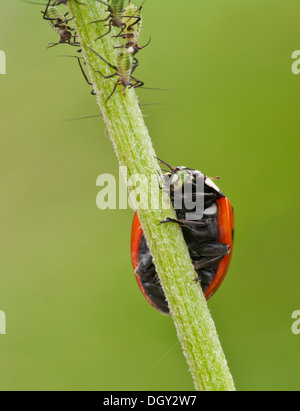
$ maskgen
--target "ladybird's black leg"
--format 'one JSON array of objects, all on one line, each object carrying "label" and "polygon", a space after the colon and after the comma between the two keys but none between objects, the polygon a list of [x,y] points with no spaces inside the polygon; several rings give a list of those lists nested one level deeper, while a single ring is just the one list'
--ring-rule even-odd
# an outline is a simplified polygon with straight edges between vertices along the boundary
[{"label": "ladybird's black leg", "polygon": [[161,224],[168,223],[176,223],[180,225],[185,227],[194,229],[195,227],[195,225],[200,226],[206,226],[210,223],[209,222],[208,220],[204,221],[183,220],[178,220],[167,217],[166,220],[162,221],[160,221]]},{"label": "ladybird's black leg", "polygon": [[193,251],[197,253],[200,256],[209,257],[213,257],[218,256],[222,257],[226,256],[230,252],[230,248],[227,244],[219,243],[207,243],[201,245],[197,248],[193,248]]},{"label": "ladybird's black leg", "polygon": [[[208,269],[219,263],[230,251],[230,247],[226,244],[218,243],[208,243],[202,245],[196,249],[192,250],[194,265],[195,270],[200,271],[201,269],[202,277],[199,273],[199,277],[195,280],[198,281],[203,282],[203,278],[211,279],[212,273],[208,270],[203,269]],[[195,261],[197,254],[202,256],[201,260]]]},{"label": "ladybird's black leg", "polygon": [[204,291],[206,290],[211,283],[214,277],[214,270],[210,269],[205,269],[207,270],[202,269],[197,271],[198,275],[198,277],[194,281],[200,283],[203,290]]},{"label": "ladybird's black leg", "polygon": [[153,261],[152,256],[150,252],[148,252],[139,260],[139,264],[135,271],[136,274],[140,276],[141,275],[146,272],[152,267],[153,263]]},{"label": "ladybird's black leg", "polygon": [[194,264],[195,271],[196,270],[202,269],[204,268],[208,268],[213,266],[219,263],[228,253],[224,254],[226,255],[220,255],[212,257],[212,256],[205,258],[201,259],[200,261],[196,261]]},{"label": "ladybird's black leg", "polygon": [[166,220],[160,221],[160,224],[175,223],[179,224],[180,226],[181,224],[179,221],[179,220],[174,219],[167,217]]}]

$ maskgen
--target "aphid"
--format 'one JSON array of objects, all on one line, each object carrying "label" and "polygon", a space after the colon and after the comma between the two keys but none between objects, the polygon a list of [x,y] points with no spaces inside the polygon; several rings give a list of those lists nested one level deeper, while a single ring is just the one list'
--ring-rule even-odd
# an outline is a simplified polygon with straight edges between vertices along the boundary
[{"label": "aphid", "polygon": [[[176,210],[177,220],[167,219],[161,223],[176,223],[180,225],[193,263],[197,274],[197,279],[207,300],[215,293],[222,283],[229,268],[232,255],[234,232],[234,212],[231,203],[214,183],[211,178],[207,177],[198,171],[184,167],[178,167],[174,168],[161,161],[165,165],[171,169],[164,176],[165,181],[170,183],[170,195],[173,205],[176,188],[176,182],[180,181],[184,184],[192,182],[193,186],[192,196],[204,196],[204,213],[201,220],[185,220],[186,211],[185,207]],[[133,221],[131,243],[131,256],[136,279],[143,294],[150,304],[163,314],[170,314],[169,308],[153,262],[152,256],[147,244],[137,213],[136,213]],[[197,190],[196,183],[197,176],[204,176],[204,187],[202,191]]]},{"label": "aphid", "polygon": [[108,101],[113,95],[119,85],[123,85],[123,94],[126,95],[126,88],[136,88],[141,87],[145,84],[143,82],[133,77],[132,75],[138,64],[136,60],[133,55],[134,53],[134,49],[123,46],[121,50],[117,56],[117,65],[115,66],[110,63],[96,52],[96,51],[89,47],[89,49],[93,52],[113,69],[116,70],[114,74],[107,76],[103,74],[100,70],[98,71],[104,79],[109,79],[114,77],[118,77],[117,81],[112,92],[106,101]]},{"label": "aphid", "polygon": [[96,41],[101,38],[107,35],[111,32],[113,26],[121,29],[121,33],[126,27],[126,23],[122,20],[126,17],[131,18],[136,18],[135,24],[140,20],[140,16],[124,15],[126,9],[124,8],[125,0],[111,0],[111,4],[107,4],[107,2],[102,0],[96,0],[99,2],[107,6],[107,11],[109,14],[107,18],[103,20],[98,20],[91,22],[91,24],[95,23],[108,21],[108,24],[109,30],[105,33],[96,39]]},{"label": "aphid", "polygon": [[[130,1],[125,10],[124,15],[132,17],[127,17],[123,16],[123,20],[126,25],[125,27],[117,37],[121,37],[127,41],[125,45],[126,48],[133,47],[134,49],[134,54],[146,47],[150,43],[151,39],[145,46],[141,47],[137,44],[139,39],[142,27],[142,16],[141,12],[144,3],[138,8]],[[120,48],[119,46],[115,48]]]},{"label": "aphid", "polygon": [[143,3],[138,9],[130,0],[124,11],[123,22],[125,25],[123,32],[124,38],[128,38],[134,36],[138,39],[139,36],[141,32],[142,26],[142,16],[141,12],[143,5]]},{"label": "aphid", "polygon": [[[71,34],[74,29],[69,26],[68,27],[68,23],[73,20],[73,18],[69,19],[66,18],[69,13],[62,14],[58,8],[50,5],[51,0],[49,0],[46,7],[45,11],[42,13],[45,20],[49,21],[50,24],[59,35],[60,37],[60,41],[51,45],[50,48],[58,44],[67,43],[71,45],[79,46],[79,43],[75,41],[76,35]],[[70,41],[74,38],[74,42]]]}]

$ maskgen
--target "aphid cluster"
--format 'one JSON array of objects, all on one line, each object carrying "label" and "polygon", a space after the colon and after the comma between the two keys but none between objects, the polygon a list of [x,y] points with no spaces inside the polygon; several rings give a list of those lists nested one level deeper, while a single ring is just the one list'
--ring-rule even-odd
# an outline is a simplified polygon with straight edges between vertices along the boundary
[{"label": "aphid cluster", "polygon": [[[118,43],[115,47],[116,51],[115,59],[116,63],[112,64],[91,48],[90,49],[114,71],[111,75],[105,75],[99,70],[103,78],[108,79],[115,77],[117,79],[112,92],[107,99],[108,101],[113,95],[120,84],[123,88],[123,94],[126,95],[126,89],[142,87],[144,83],[132,76],[138,66],[139,62],[136,57],[137,53],[148,45],[150,41],[142,47],[138,44],[142,26],[142,10],[143,4],[137,8],[130,0],[94,0],[107,6],[107,17],[103,20],[97,20],[90,23],[93,24],[103,24],[109,28],[106,32],[94,40],[96,41],[110,34],[115,38],[121,40],[123,44]],[[64,14],[58,6],[67,4],[69,0],[48,0],[45,10],[42,12],[44,21],[46,19],[59,36],[59,40],[55,43],[50,43],[49,48],[61,44],[67,44],[78,47],[78,52],[81,52],[80,44],[77,40],[77,34],[71,23],[74,18],[68,18],[68,12]],[[88,79],[81,63],[82,57],[76,57],[85,79],[91,86],[92,84]],[[112,33],[112,27],[119,29],[118,33]],[[73,0],[78,4],[85,5],[85,3],[78,0]]]},{"label": "aphid cluster", "polygon": [[97,71],[106,79],[116,77],[117,79],[112,92],[107,99],[108,100],[111,98],[119,85],[123,86],[123,94],[126,95],[126,89],[142,87],[144,83],[132,76],[139,64],[139,62],[135,56],[138,52],[149,44],[149,43],[142,47],[138,43],[142,26],[142,6],[138,7],[136,6],[129,0],[127,5],[125,6],[126,0],[110,0],[106,1],[100,0],[95,0],[107,6],[107,11],[108,15],[106,19],[91,22],[91,24],[106,23],[105,25],[108,26],[108,31],[97,38],[96,41],[112,33],[112,28],[115,27],[120,29],[119,33],[113,37],[124,40],[124,44],[115,46],[116,52],[116,65],[111,64],[94,50],[90,48],[97,56],[109,65],[114,71],[113,75],[106,76],[101,71]]},{"label": "aphid cluster", "polygon": [[[59,41],[55,43],[50,43],[49,48],[55,46],[59,44],[67,44],[80,48],[76,51],[81,52],[80,43],[76,41],[77,37],[76,30],[69,25],[73,18],[68,19],[69,12],[63,14],[57,6],[59,6],[62,4],[66,5],[69,0],[49,0],[44,11],[42,11],[43,18],[49,22],[52,28],[56,31],[59,36]],[[84,71],[81,61],[83,57],[74,56],[78,61],[80,69],[85,79],[89,85],[93,85],[88,79]],[[85,5],[85,3],[80,2],[77,0],[73,0],[78,4]],[[94,91],[91,92],[94,94]]]}]

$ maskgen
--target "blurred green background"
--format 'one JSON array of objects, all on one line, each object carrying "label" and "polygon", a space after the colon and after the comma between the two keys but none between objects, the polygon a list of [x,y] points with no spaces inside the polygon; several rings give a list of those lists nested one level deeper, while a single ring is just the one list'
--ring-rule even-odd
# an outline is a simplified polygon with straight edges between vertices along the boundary
[{"label": "blurred green background", "polygon": [[[96,207],[96,177],[103,172],[118,175],[118,165],[103,122],[99,118],[69,122],[64,120],[98,113],[97,105],[74,60],[58,57],[75,51],[66,45],[46,51],[47,44],[58,38],[41,16],[41,6],[30,5],[18,0],[0,0],[0,47],[7,55],[7,74],[0,77],[1,210],[0,307],[7,315],[7,335],[0,335],[0,390],[187,390],[194,388],[171,319],[161,315],[148,304],[139,291],[132,271],[129,251],[132,210],[99,211]],[[222,287],[209,303],[238,390],[300,390],[300,336],[291,334],[292,312],[300,309],[300,280],[298,264],[299,224],[298,206],[300,77],[291,73],[292,51],[300,49],[299,0],[213,0],[149,0],[144,7],[144,26],[141,45],[152,36],[152,44],[139,54],[140,66],[135,74],[149,86],[171,89],[172,93],[138,90],[141,103],[171,103],[171,106],[150,106],[143,109],[158,156],[175,165],[186,165],[200,169],[209,175],[222,175],[220,186],[236,207],[236,244],[231,269]]]}]

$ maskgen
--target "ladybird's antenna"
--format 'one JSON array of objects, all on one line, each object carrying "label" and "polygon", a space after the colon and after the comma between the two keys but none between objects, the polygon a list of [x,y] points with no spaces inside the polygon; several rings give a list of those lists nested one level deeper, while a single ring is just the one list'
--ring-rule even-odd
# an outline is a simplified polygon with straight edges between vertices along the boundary
[{"label": "ladybird's antenna", "polygon": [[172,173],[172,174],[176,174],[177,170],[176,172],[176,168],[173,167],[164,161],[160,159],[157,157],[155,157],[160,163],[168,167]]},{"label": "ladybird's antenna", "polygon": [[212,180],[221,180],[221,177],[220,176],[210,177],[206,176],[206,178],[208,178]]}]

